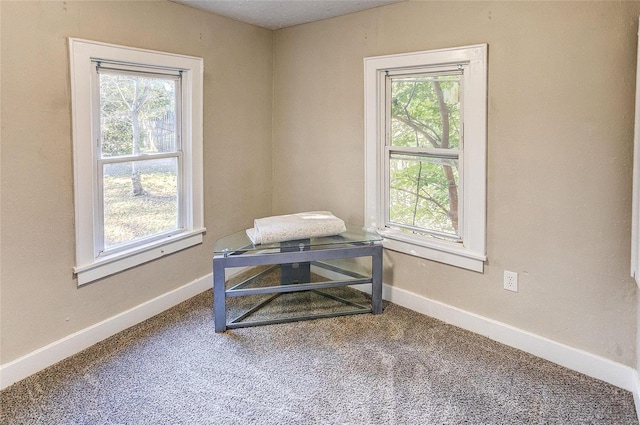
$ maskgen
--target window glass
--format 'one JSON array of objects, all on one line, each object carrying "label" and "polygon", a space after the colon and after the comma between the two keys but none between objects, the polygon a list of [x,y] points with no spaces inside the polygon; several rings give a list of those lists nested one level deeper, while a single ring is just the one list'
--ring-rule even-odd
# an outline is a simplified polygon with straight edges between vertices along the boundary
[{"label": "window glass", "polygon": [[160,159],[103,164],[104,246],[105,250],[179,229],[178,188],[178,162],[176,157]]},{"label": "window glass", "polygon": [[460,93],[460,75],[424,75],[418,76],[391,77],[391,123],[390,144],[394,146],[408,146],[440,148],[448,149],[460,147],[461,110]]},{"label": "window glass", "polygon": [[[179,200],[180,160],[178,139],[180,103],[177,99],[180,80],[178,76],[118,69],[116,64],[107,69],[97,63],[99,90],[100,116],[99,136],[101,156],[98,161],[103,173],[100,193],[103,211],[102,226],[97,226],[103,237],[98,239],[97,251],[102,252],[159,237],[180,228],[179,214],[180,210]],[[152,156],[162,156],[152,160]]]},{"label": "window glass", "polygon": [[392,154],[390,159],[389,224],[411,232],[428,233],[453,238],[459,238],[458,233],[459,224],[458,213],[459,208],[458,193],[458,186],[459,176],[457,159],[438,158],[398,154]]},{"label": "window glass", "polygon": [[461,135],[462,121],[460,87],[462,75],[453,68],[451,75],[443,72],[408,75],[387,76],[387,83],[390,87],[385,100],[389,126],[387,145],[389,146],[387,162],[389,185],[388,218],[387,225],[408,233],[414,233],[456,239],[461,239],[459,228],[462,205],[459,200]]},{"label": "window glass", "polygon": [[178,81],[174,78],[149,77],[128,73],[99,70],[100,112],[100,144],[102,157],[106,157],[175,151],[178,131],[177,124],[176,98]]}]

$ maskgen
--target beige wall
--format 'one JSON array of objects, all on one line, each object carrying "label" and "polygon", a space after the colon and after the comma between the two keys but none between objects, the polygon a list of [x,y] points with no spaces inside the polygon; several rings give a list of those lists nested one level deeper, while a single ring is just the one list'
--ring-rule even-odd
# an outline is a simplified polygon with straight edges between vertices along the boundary
[{"label": "beige wall", "polygon": [[[10,361],[209,273],[212,243],[219,236],[249,226],[253,217],[326,207],[353,224],[363,223],[363,58],[368,56],[488,42],[489,46],[488,262],[483,275],[387,251],[384,282],[635,367],[636,291],[629,274],[631,167],[636,36],[640,3],[506,2],[409,2],[273,32],[246,25],[167,2],[0,2],[1,48],[2,153],[0,363]],[[78,289],[71,270],[74,262],[73,187],[67,42],[69,36],[204,57],[205,63],[205,223],[208,229],[204,244]],[[500,288],[504,268],[520,273],[520,293],[512,294]]]},{"label": "beige wall", "polygon": [[[412,1],[279,31],[275,35],[273,171],[273,212],[280,213],[326,207],[352,223],[363,224],[363,57],[483,43],[489,43],[488,192],[487,262],[484,275],[392,252],[386,252],[384,282],[636,368],[636,299],[634,282],[629,278],[631,186],[637,19],[640,12],[640,2],[438,2]],[[519,272],[521,290],[516,294],[502,290],[502,274],[505,269]]]},{"label": "beige wall", "polygon": [[[71,1],[15,2],[1,1],[1,16],[2,188],[1,326],[0,363],[5,363],[210,273],[212,244],[216,238],[249,225],[254,217],[271,213],[271,178],[272,32],[167,2],[83,2]],[[205,63],[204,102],[205,224],[208,230],[203,244],[78,289],[72,273],[74,262],[73,188],[69,74],[67,40],[69,36],[202,57]]]}]

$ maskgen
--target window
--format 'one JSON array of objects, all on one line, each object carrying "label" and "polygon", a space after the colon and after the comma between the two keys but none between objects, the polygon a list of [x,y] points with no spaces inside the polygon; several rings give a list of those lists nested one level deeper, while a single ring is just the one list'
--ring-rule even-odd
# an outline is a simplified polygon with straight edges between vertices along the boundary
[{"label": "window", "polygon": [[384,246],[390,249],[481,272],[485,262],[486,208],[486,44],[466,47],[365,58],[365,205],[366,226],[378,230],[385,238]]},{"label": "window", "polygon": [[202,242],[203,227],[202,174],[202,59],[75,39],[70,39],[70,44],[74,162],[74,181],[76,220],[76,272],[79,285],[87,283]]}]

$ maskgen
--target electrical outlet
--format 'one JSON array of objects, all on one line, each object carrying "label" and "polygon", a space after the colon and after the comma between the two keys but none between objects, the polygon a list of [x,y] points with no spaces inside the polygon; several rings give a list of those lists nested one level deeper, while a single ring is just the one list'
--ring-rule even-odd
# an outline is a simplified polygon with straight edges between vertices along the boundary
[{"label": "electrical outlet", "polygon": [[504,289],[515,292],[519,291],[518,290],[518,275],[516,272],[506,271],[505,269],[504,274],[504,282],[503,280]]}]

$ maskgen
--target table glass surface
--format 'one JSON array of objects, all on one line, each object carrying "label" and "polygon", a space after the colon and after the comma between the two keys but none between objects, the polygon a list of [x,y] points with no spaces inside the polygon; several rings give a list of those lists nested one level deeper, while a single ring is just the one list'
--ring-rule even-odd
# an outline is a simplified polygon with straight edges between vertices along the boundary
[{"label": "table glass surface", "polygon": [[227,253],[228,254],[238,251],[249,253],[260,251],[267,251],[279,252],[283,248],[303,248],[324,247],[332,245],[339,245],[360,244],[382,242],[382,237],[374,232],[368,231],[361,226],[346,224],[346,231],[338,235],[320,237],[316,237],[308,239],[288,241],[266,244],[260,244],[254,245],[246,234],[246,229],[217,240],[214,245],[214,254],[218,255]]}]

